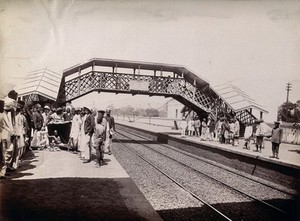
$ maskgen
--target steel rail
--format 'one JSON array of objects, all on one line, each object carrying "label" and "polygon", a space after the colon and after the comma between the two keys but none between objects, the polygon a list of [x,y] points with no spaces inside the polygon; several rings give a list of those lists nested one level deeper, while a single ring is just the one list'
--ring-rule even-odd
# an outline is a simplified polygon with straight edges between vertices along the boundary
[{"label": "steel rail", "polygon": [[201,161],[204,163],[209,164],[216,167],[220,168],[227,171],[231,173],[242,177],[249,180],[267,187],[273,189],[277,191],[288,195],[292,197],[296,197],[298,195],[292,194],[279,188],[259,181],[251,178],[247,176],[237,172],[233,171],[232,170],[225,167],[223,167],[200,157],[196,155],[177,148],[173,147],[169,145],[166,145],[150,139],[141,135],[133,133],[133,132],[126,131],[126,133],[128,133],[146,140],[151,141],[157,145],[161,145],[161,146],[165,147],[174,151],[190,157]]},{"label": "steel rail", "polygon": [[[226,220],[231,221],[233,220],[231,219],[214,207],[200,197],[189,190],[171,176],[165,172],[149,161],[136,151],[131,148],[127,145],[126,145],[117,138],[115,138],[118,142],[124,146],[135,154],[153,167],[168,178],[169,179],[181,188],[187,192],[196,199],[200,201],[218,214]],[[117,133],[121,134],[118,132],[117,132]]]},{"label": "steel rail", "polygon": [[175,159],[152,148],[142,143],[127,136],[123,134],[118,132],[120,134],[140,144],[141,145],[146,147],[157,153],[158,153],[180,164],[194,171],[203,175],[208,178],[213,180],[243,195],[246,196],[251,199],[277,211],[283,214],[288,215],[288,213],[275,206],[272,205],[262,200],[256,198],[245,192],[235,188],[205,173],[191,167]]}]

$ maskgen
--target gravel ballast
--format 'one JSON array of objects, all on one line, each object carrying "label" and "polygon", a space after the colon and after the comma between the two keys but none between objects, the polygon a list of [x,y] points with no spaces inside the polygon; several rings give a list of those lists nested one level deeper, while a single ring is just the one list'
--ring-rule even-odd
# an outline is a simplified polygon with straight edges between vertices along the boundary
[{"label": "gravel ballast", "polygon": [[[231,186],[239,188],[245,191],[249,191],[249,194],[264,200],[285,200],[291,197],[283,193],[247,179],[239,177],[235,174],[231,174],[227,171],[204,163],[196,159],[168,148],[157,144],[154,144],[148,141],[146,143],[154,149],[187,165],[185,166],[148,148],[133,142],[125,142],[154,164],[173,177],[190,190],[218,208],[223,211],[230,217],[234,217],[238,219],[251,220],[258,216],[263,218],[263,220],[273,220],[279,217],[267,208],[265,208],[258,204],[253,202],[253,200],[238,193],[229,188],[198,173],[193,170],[199,170],[212,176],[217,179],[221,180]],[[160,179],[160,183],[155,181],[149,181],[154,177],[144,173],[143,165],[133,165],[127,162],[126,156],[124,160],[124,155],[117,152],[130,152],[120,145],[114,144],[119,147],[114,153],[124,168],[136,183],[156,210],[170,211],[170,203],[166,203],[174,200],[168,200],[169,195],[168,184],[163,184],[163,182],[171,182],[165,179]],[[180,198],[176,197],[176,209],[192,207]],[[157,199],[152,196],[156,193],[149,193],[154,190],[160,195],[164,196],[165,200]],[[125,137],[118,135],[121,140],[126,141]],[[234,206],[234,209],[228,209],[229,205]],[[175,191],[171,190],[172,195]],[[149,187],[152,182],[153,186]],[[138,158],[141,161],[137,156],[134,161]],[[148,164],[146,167],[150,167]]]}]

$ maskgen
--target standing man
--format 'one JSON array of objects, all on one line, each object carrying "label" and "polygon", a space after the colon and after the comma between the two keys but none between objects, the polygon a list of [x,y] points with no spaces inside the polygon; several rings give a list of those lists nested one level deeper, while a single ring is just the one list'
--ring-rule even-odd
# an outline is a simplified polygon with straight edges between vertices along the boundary
[{"label": "standing man", "polygon": [[271,138],[272,146],[272,150],[273,156],[270,156],[270,158],[275,158],[279,159],[278,155],[279,151],[279,147],[282,141],[283,133],[283,129],[279,126],[280,124],[280,122],[276,121],[274,123],[275,125],[273,129],[272,128]]},{"label": "standing man", "polygon": [[[15,120],[12,113],[15,105],[15,101],[13,99],[6,97],[4,100],[4,110],[1,122],[0,124],[2,135],[1,140],[2,138],[2,161],[0,175],[0,179],[5,178],[7,169],[8,169],[12,161],[13,154],[14,150],[16,133],[15,134],[14,125],[14,120]],[[12,167],[10,171],[13,171]]]},{"label": "standing man", "polygon": [[79,144],[80,140],[80,133],[82,124],[82,120],[80,114],[80,108],[75,108],[75,114],[72,120],[72,123],[70,135],[70,140],[75,153],[79,152],[78,151]]},{"label": "standing man", "polygon": [[116,131],[115,128],[115,124],[114,117],[111,116],[111,111],[108,107],[106,110],[106,116],[105,118],[107,122],[107,133],[106,137],[107,137],[105,144],[105,145],[108,150],[108,154],[111,155],[112,136],[115,132]]},{"label": "standing man", "polygon": [[16,136],[16,146],[15,150],[13,154],[13,157],[11,165],[12,168],[17,169],[19,165],[19,160],[20,160],[23,153],[23,150],[25,146],[25,131],[26,119],[22,113],[22,104],[18,103],[17,106],[16,110],[15,123],[14,128]]},{"label": "standing man", "polygon": [[73,115],[72,115],[70,106],[69,105],[66,109],[66,111],[63,115],[64,122],[65,121],[72,121],[73,117]]},{"label": "standing man", "polygon": [[220,141],[220,136],[221,126],[222,122],[220,121],[220,117],[217,117],[217,119],[215,127],[215,141]]},{"label": "standing man", "polygon": [[83,155],[84,161],[83,163],[89,163],[91,160],[91,138],[93,134],[95,125],[94,117],[93,116],[90,109],[86,107],[84,107],[85,113],[86,113],[86,117],[84,123],[84,145],[83,149],[84,149]]},{"label": "standing man", "polygon": [[215,130],[216,124],[213,118],[211,118],[210,121],[209,125],[208,123],[209,131],[209,140],[211,141],[215,141]]},{"label": "standing man", "polygon": [[34,112],[32,118],[33,116],[33,120],[34,128],[36,131],[40,131],[42,129],[44,120],[43,121],[43,117],[41,111],[42,109],[40,104],[36,104],[36,111]]},{"label": "standing man", "polygon": [[95,125],[94,134],[94,139],[93,143],[94,147],[96,150],[98,167],[100,167],[103,162],[104,154],[104,143],[106,139],[106,131],[107,123],[105,118],[104,117],[105,110],[99,110]]},{"label": "standing man", "polygon": [[235,131],[234,129],[233,140],[233,146],[238,146],[239,144],[240,127],[240,124],[237,118],[236,119],[236,115],[234,118],[234,122],[235,128],[234,126]]},{"label": "standing man", "polygon": [[185,135],[187,134],[185,134],[187,126],[187,122],[185,118],[183,116],[182,119],[180,123],[181,137],[184,138],[185,138]]},{"label": "standing man", "polygon": [[42,113],[43,121],[43,127],[44,127],[46,128],[48,123],[50,120],[50,114],[51,110],[49,106],[47,105],[45,105],[44,108],[44,112]]},{"label": "standing man", "polygon": [[38,147],[38,132],[42,130],[43,124],[43,117],[41,111],[42,110],[41,105],[37,103],[33,108],[32,116],[33,126],[33,134],[30,146],[31,150],[33,147],[36,148]]},{"label": "standing man", "polygon": [[261,150],[263,146],[264,130],[264,129],[261,123],[264,121],[262,120],[257,120],[256,123],[257,123],[256,130],[256,134],[255,132],[256,138],[256,150],[253,151],[257,152],[261,152]]},{"label": "standing man", "polygon": [[252,127],[251,123],[246,123],[246,126],[244,134],[245,143],[243,149],[250,149],[250,140],[253,134],[253,125]]},{"label": "standing man", "polygon": [[200,130],[201,122],[198,116],[196,116],[195,123],[194,124],[197,138],[198,137],[200,137]]},{"label": "standing man", "polygon": [[202,119],[201,128],[201,135],[200,140],[205,140],[208,138],[206,137],[207,133],[206,135],[207,131],[206,132],[207,128],[207,122],[206,118],[204,118]]}]

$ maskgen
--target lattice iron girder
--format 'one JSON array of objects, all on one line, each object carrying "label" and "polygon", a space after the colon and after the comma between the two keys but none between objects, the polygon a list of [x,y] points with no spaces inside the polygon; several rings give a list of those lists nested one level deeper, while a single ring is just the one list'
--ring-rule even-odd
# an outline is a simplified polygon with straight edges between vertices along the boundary
[{"label": "lattice iron girder", "polygon": [[92,71],[80,76],[65,82],[65,101],[71,100],[83,94],[85,94],[91,91],[105,89],[105,90],[130,91],[130,81],[132,80],[149,83],[148,90],[149,93],[162,94],[180,95],[194,104],[201,107],[203,110],[208,111],[210,103],[210,98],[203,92],[202,92],[190,83],[181,78],[174,78],[158,76],[136,75],[120,73],[102,72]]},{"label": "lattice iron girder", "polygon": [[[65,102],[73,99],[94,90],[100,90],[126,92],[133,91],[130,88],[130,81],[144,82],[148,82],[148,88],[147,92],[150,94],[160,94],[164,95],[169,94],[173,96],[177,94],[215,117],[220,113],[224,111],[222,106],[223,102],[219,105],[215,103],[215,108],[211,111],[212,99],[207,94],[182,78],[174,78],[159,76],[136,75],[121,73],[92,71],[85,74],[65,82],[64,90],[60,89],[60,92],[65,91],[64,96],[60,93],[58,97],[65,97]],[[254,122],[256,118],[249,112],[244,110],[235,113],[241,123]]]},{"label": "lattice iron girder", "polygon": [[249,123],[254,123],[257,118],[250,113],[250,112],[246,110],[244,110],[236,112],[236,116],[239,120],[240,122],[244,124]]}]

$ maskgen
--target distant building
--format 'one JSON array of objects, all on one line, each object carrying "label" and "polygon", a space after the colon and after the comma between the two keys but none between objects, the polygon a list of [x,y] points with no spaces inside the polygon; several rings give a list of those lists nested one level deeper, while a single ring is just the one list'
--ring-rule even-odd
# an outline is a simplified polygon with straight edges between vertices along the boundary
[{"label": "distant building", "polygon": [[170,99],[166,104],[166,108],[167,118],[172,119],[180,119],[182,118],[182,114],[181,112],[184,106],[184,105],[180,103],[174,99]]}]

